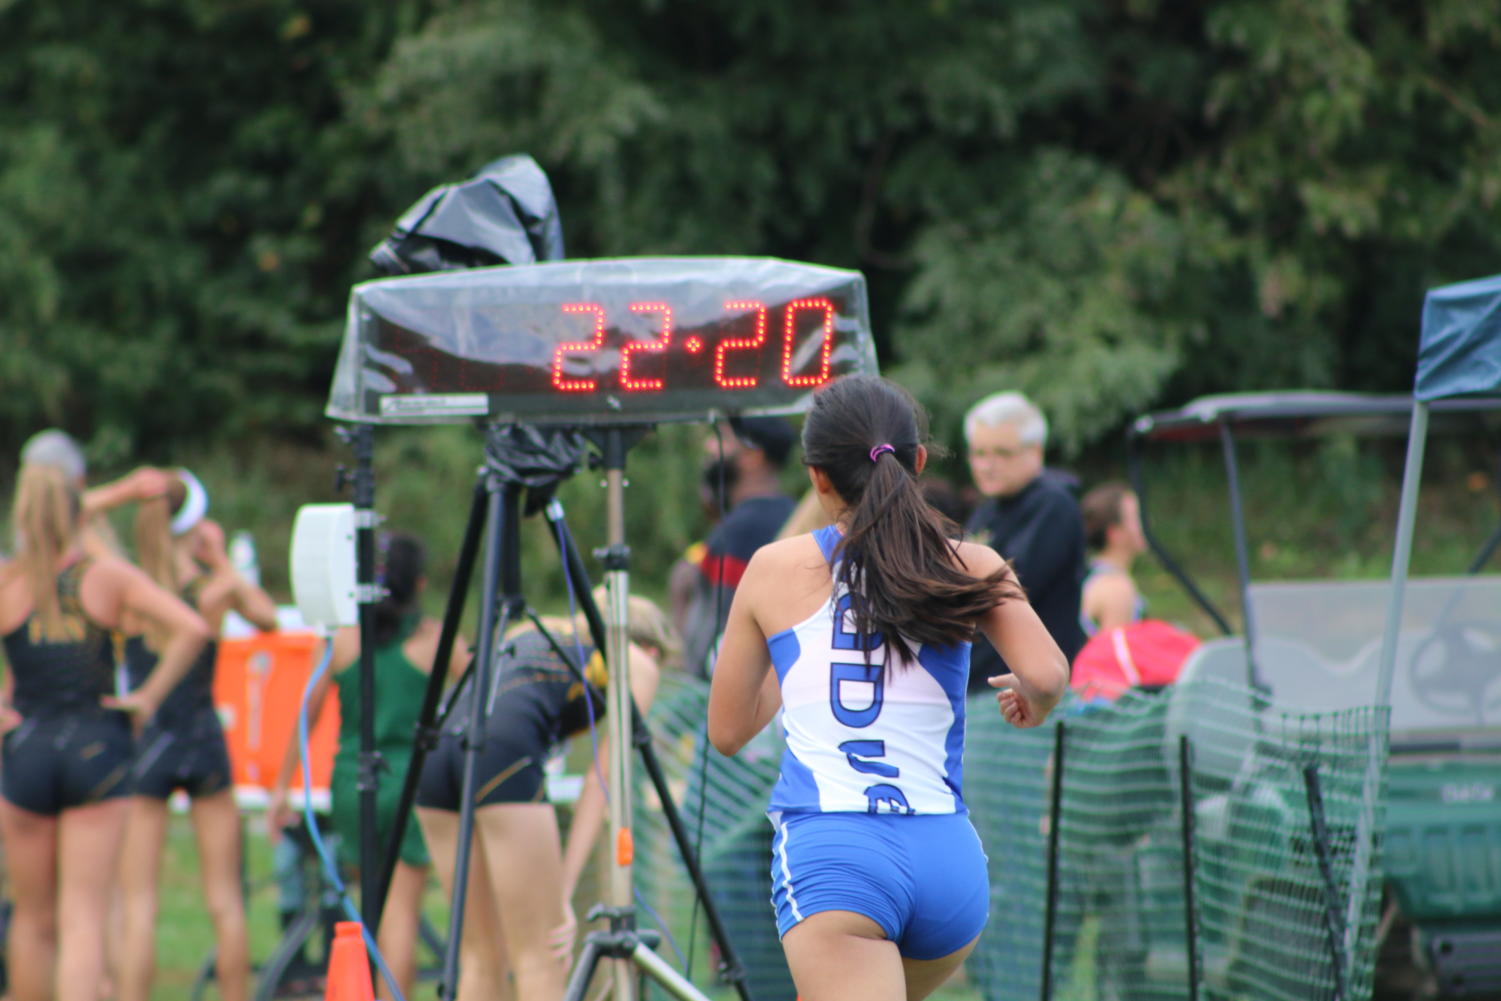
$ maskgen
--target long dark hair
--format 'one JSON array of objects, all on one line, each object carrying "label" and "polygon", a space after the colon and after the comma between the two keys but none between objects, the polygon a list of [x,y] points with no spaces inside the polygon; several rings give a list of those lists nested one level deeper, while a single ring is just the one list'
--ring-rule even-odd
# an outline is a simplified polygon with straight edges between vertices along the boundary
[{"label": "long dark hair", "polygon": [[[977,617],[1001,601],[1023,596],[1003,571],[979,580],[961,570],[955,542],[945,532],[946,519],[927,503],[916,481],[917,453],[926,436],[926,418],[919,404],[902,388],[879,377],[856,375],[834,381],[817,393],[803,429],[804,462],[823,471],[850,511],[845,535],[839,546],[836,589],[849,589],[854,630],[866,638],[878,632],[904,660],[915,658],[910,641],[947,645],[970,640]],[[870,643],[861,642],[868,663]]]},{"label": "long dark hair", "polygon": [[424,575],[426,558],[425,549],[415,537],[401,533],[382,533],[377,540],[377,577],[387,593],[374,607],[374,636],[377,646],[384,646],[398,635],[403,619],[417,609],[419,584]]}]

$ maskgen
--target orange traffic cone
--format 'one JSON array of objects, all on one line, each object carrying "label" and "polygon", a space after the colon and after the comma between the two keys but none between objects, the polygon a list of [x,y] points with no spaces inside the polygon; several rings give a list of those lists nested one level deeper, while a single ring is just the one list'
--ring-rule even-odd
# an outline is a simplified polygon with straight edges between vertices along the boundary
[{"label": "orange traffic cone", "polygon": [[335,927],[336,935],[330,951],[326,980],[325,1001],[373,1001],[374,994],[369,962],[362,934],[362,926],[357,922],[338,922]]}]

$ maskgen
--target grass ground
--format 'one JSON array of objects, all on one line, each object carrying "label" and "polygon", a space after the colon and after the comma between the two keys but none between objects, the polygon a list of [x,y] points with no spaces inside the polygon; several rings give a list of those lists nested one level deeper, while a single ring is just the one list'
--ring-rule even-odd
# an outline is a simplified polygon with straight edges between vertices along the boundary
[{"label": "grass ground", "polygon": [[[157,947],[157,974],[152,1001],[186,1001],[190,996],[213,946],[213,933],[204,915],[198,882],[198,866],[190,824],[184,815],[172,817],[163,880]],[[271,849],[260,827],[258,814],[247,815],[246,869],[250,893],[248,901],[252,955],[256,963],[266,959],[280,936]],[[962,973],[933,996],[939,1001],[979,1001],[979,994],[964,979]],[[435,882],[428,893],[428,919],[441,933],[446,927],[448,908]],[[437,996],[434,981],[428,980],[414,991],[415,997],[427,1001]],[[712,991],[715,1001],[731,1001],[736,996],[728,990]],[[211,984],[203,996],[211,1000],[219,996]]]},{"label": "grass ground", "polygon": [[[184,814],[172,816],[161,890],[161,904],[157,933],[157,974],[152,1001],[182,1001],[189,998],[214,945],[213,932],[205,917],[198,880],[198,863],[190,822]],[[247,903],[252,960],[258,965],[266,960],[281,937],[272,848],[265,835],[259,812],[245,814],[245,865],[248,894]],[[428,919],[440,931],[446,926],[447,908],[435,881],[428,896]],[[419,997],[436,997],[426,984],[415,993]],[[218,998],[218,993],[211,983],[203,997]],[[315,959],[322,949],[315,944],[311,951]]]},{"label": "grass ground", "polygon": [[[214,943],[212,928],[205,916],[198,874],[197,854],[189,821],[185,815],[174,815],[169,827],[168,844],[162,872],[160,915],[157,930],[157,975],[153,998],[157,1001],[177,1001],[188,998],[197,976]],[[251,892],[248,908],[253,955],[258,959],[266,954],[279,935],[270,846],[256,824],[246,824],[246,873]]]}]

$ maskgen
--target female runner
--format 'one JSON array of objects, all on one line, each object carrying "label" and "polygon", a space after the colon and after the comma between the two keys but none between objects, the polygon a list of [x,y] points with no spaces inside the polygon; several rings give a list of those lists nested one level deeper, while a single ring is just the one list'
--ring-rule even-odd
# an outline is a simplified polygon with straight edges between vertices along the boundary
[{"label": "female runner", "polygon": [[[606,811],[601,777],[609,768],[603,731],[596,733],[600,754],[590,765],[562,847],[555,810],[546,797],[544,765],[551,753],[570,736],[585,734],[605,716],[606,665],[583,629],[563,620],[546,620],[543,624],[569,659],[582,664],[592,696],[544,635],[529,625],[509,634],[500,649],[477,770],[475,828],[460,957],[459,1001],[476,1001],[505,996],[508,973],[516,997],[528,1001],[558,1001],[563,997],[576,927],[571,901]],[[438,745],[425,762],[417,797],[417,813],[447,891],[451,893],[459,830],[460,792],[470,691],[467,687],[450,713]],[[642,597],[629,598],[630,687],[637,706],[645,713],[657,689],[659,664],[676,656],[678,643],[662,611]]]},{"label": "female runner", "polygon": [[[390,532],[378,540],[377,577],[388,593],[375,608],[375,745],[384,763],[377,795],[379,843],[384,851],[409,764],[416,726],[439,641],[442,624],[420,612],[420,596],[426,584],[424,547],[412,536]],[[360,637],[358,627],[348,627],[334,633],[330,670],[311,692],[308,718],[316,719],[331,683],[337,685],[340,713],[340,732],[332,779],[333,830],[339,835],[339,856],[348,869],[357,866],[360,837],[358,786],[361,720]],[[409,821],[405,828],[377,934],[377,944],[404,998],[410,996],[416,976],[416,948],[419,936],[421,901],[431,863],[420,829]],[[268,809],[268,827],[275,838],[288,819],[286,792],[299,759],[295,736],[288,748]],[[465,643],[457,641],[447,666],[449,674],[459,674],[470,659]],[[384,999],[390,996],[384,978],[378,978],[377,994]]]},{"label": "female runner", "polygon": [[[120,864],[123,930],[117,961],[119,1001],[148,1001],[155,972],[155,937],[161,866],[168,825],[168,799],[181,788],[190,797],[190,815],[198,849],[204,898],[215,933],[217,985],[223,1001],[243,1001],[248,997],[250,966],[242,888],[240,820],[225,737],[213,700],[213,682],[218,643],[206,644],[185,677],[171,692],[137,742],[130,816]],[[188,470],[139,470],[133,475],[150,497],[138,502],[134,533],[138,561],[159,585],[178,594],[201,615],[216,638],[226,615],[232,609],[263,632],[276,629],[276,605],[264,591],[237,572],[227,555],[222,528],[206,518],[207,494]],[[132,688],[151,673],[165,636],[130,621],[124,659]],[[153,490],[147,477],[160,477],[160,489]]]},{"label": "female runner", "polygon": [[[11,728],[4,738],[4,768],[0,775],[0,825],[14,906],[7,957],[12,1001],[98,1001],[106,969],[105,939],[110,898],[128,813],[133,722],[148,721],[208,640],[208,628],[198,613],[135,567],[108,555],[85,555],[81,534],[82,505],[77,485],[56,466],[30,462],[21,468],[13,508],[16,560],[0,569],[0,634],[13,681],[13,705],[4,713]],[[128,617],[148,624],[162,634],[160,660],[141,686],[127,695],[114,697],[114,654],[110,634]]]},{"label": "female runner", "polygon": [[1066,691],[1068,663],[1026,600],[1006,562],[987,546],[952,541],[916,483],[927,458],[919,409],[906,392],[879,378],[852,375],[817,392],[802,439],[811,483],[833,524],[810,534],[777,541],[756,552],[737,590],[711,684],[708,724],[711,742],[726,755],[738,751],[782,708],[787,747],[769,809],[773,824],[773,903],[790,971],[803,1001],[920,999],[945,981],[971,951],[988,917],[987,862],[962,800],[961,766],[969,640],[978,625],[1015,673],[991,678],[1004,719],[1017,726],[1037,726]]}]

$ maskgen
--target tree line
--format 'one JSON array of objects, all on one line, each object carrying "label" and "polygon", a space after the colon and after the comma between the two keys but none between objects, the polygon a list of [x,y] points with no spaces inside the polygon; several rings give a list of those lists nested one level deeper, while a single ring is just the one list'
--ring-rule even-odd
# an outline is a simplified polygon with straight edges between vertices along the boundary
[{"label": "tree line", "polygon": [[0,437],[10,449],[43,424],[74,429],[105,462],[155,458],[186,445],[267,437],[315,443],[327,432],[323,411],[350,284],[372,276],[365,254],[431,185],[458,180],[503,153],[530,152],[552,177],[570,257],[664,254],[773,255],[865,271],[884,368],[916,391],[951,438],[965,403],[993,388],[1019,386],[1045,406],[1067,451],[1111,436],[1132,413],[1211,391],[1305,387],[1400,391],[1410,386],[1421,296],[1428,286],[1501,271],[1501,0],[1209,0],[1177,4],[1158,0],[842,0],[832,3],[636,0],[160,0],[0,2]]}]

